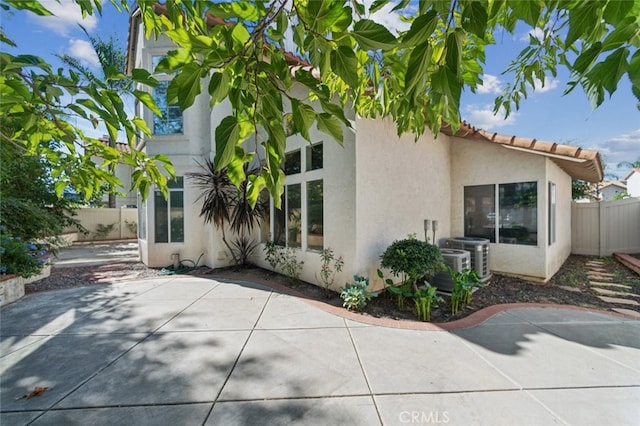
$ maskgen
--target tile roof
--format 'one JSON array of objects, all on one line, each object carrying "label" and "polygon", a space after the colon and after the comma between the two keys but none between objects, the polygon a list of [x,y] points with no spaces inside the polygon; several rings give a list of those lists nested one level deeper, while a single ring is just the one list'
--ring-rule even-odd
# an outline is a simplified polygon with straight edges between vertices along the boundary
[{"label": "tile roof", "polygon": [[445,134],[471,140],[477,140],[499,144],[506,147],[534,154],[547,156],[568,174],[574,178],[590,182],[600,182],[603,178],[603,169],[598,151],[585,149],[578,147],[549,142],[541,141],[535,139],[512,136],[491,132],[476,128],[464,121],[454,135],[450,125],[443,125],[441,131]]}]

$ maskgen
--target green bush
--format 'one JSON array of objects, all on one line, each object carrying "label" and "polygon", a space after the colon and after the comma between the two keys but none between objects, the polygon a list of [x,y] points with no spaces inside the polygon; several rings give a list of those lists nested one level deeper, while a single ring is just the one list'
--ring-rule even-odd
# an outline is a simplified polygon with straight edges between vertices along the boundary
[{"label": "green bush", "polygon": [[45,246],[22,240],[20,237],[13,237],[8,231],[5,226],[0,225],[0,275],[15,275],[27,278],[38,274],[46,262],[47,251]]},{"label": "green bush", "polygon": [[451,311],[453,315],[457,314],[462,306],[470,303],[472,293],[475,288],[479,288],[483,286],[480,280],[478,273],[472,269],[465,269],[459,272],[458,272],[450,268],[449,269],[453,283],[454,283],[451,296]]},{"label": "green bush", "polygon": [[394,276],[402,275],[402,279],[403,283],[407,283],[415,284],[418,279],[425,276],[433,276],[442,268],[443,260],[440,251],[437,246],[418,240],[414,236],[406,239],[394,241],[385,251],[381,257],[381,267],[389,269]]}]

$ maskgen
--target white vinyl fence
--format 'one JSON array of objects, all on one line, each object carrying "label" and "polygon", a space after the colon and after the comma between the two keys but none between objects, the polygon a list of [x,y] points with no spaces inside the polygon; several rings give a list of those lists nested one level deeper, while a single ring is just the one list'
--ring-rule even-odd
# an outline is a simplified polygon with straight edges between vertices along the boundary
[{"label": "white vinyl fence", "polygon": [[630,253],[640,253],[640,198],[629,198],[624,200],[587,203],[572,203],[572,254],[607,256],[615,252]]},{"label": "white vinyl fence", "polygon": [[137,237],[137,224],[138,220],[136,208],[82,208],[77,210],[74,218],[80,222],[84,228],[88,230],[90,234],[85,234],[78,232],[76,227],[69,227],[65,229],[65,233],[70,233],[77,232],[78,241],[114,240],[121,239],[132,239]]}]

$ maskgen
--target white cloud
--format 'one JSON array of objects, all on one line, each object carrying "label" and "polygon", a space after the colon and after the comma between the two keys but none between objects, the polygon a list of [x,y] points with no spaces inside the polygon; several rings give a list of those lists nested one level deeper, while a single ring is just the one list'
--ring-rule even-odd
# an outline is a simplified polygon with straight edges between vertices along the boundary
[{"label": "white cloud", "polygon": [[[384,26],[392,32],[405,31],[410,28],[410,24],[402,20],[397,12],[392,12],[392,10],[397,4],[389,3],[370,16],[370,19]],[[373,2],[372,0],[365,2],[367,10]]]},{"label": "white cloud", "polygon": [[50,0],[43,0],[42,3],[54,16],[38,16],[34,14],[29,14],[30,19],[62,36],[67,36],[70,30],[77,28],[78,24],[82,25],[90,32],[97,27],[97,19],[94,14],[83,18],[80,7],[74,2],[70,0],[61,0],[60,3]]},{"label": "white cloud", "polygon": [[537,39],[541,41],[543,40],[544,36],[544,30],[541,28],[535,28],[529,31],[521,37],[520,36],[520,41],[527,42],[531,41],[530,40],[530,36],[532,36]]},{"label": "white cloud", "polygon": [[483,84],[477,87],[477,92],[481,94],[497,94],[501,93],[502,89],[502,81],[497,77],[493,75],[487,74],[482,75]]},{"label": "white cloud", "polygon": [[472,126],[486,130],[492,130],[501,127],[515,124],[518,113],[513,111],[506,119],[504,109],[499,110],[498,114],[495,114],[491,105],[470,105],[465,108],[466,112],[464,119],[472,125]]},{"label": "white cloud", "polygon": [[94,67],[99,67],[100,65],[98,57],[93,47],[89,41],[77,39],[69,39],[69,46],[66,53],[75,58],[79,59],[83,65]]},{"label": "white cloud", "polygon": [[593,148],[599,151],[604,162],[606,162],[606,171],[623,177],[630,171],[626,168],[618,168],[617,165],[622,162],[634,162],[640,160],[640,128],[631,132],[614,137],[597,144]]},{"label": "white cloud", "polygon": [[555,79],[552,79],[548,77],[545,77],[544,84],[539,80],[535,80],[535,86],[534,84],[535,93],[544,93],[553,90],[559,86],[559,80]]}]

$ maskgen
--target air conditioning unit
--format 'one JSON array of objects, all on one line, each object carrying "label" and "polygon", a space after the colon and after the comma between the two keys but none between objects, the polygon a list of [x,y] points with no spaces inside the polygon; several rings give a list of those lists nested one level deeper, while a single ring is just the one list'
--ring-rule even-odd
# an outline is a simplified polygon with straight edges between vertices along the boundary
[{"label": "air conditioning unit", "polygon": [[478,274],[482,282],[486,282],[490,278],[489,261],[489,245],[490,241],[488,239],[473,237],[457,237],[447,239],[445,243],[446,248],[469,251],[470,255],[470,265]]},{"label": "air conditioning unit", "polygon": [[[445,264],[457,272],[470,268],[470,254],[468,251],[453,249],[445,249],[440,250]],[[445,270],[438,273],[434,278],[433,285],[442,291],[451,292],[453,288],[453,283],[449,271]]]}]

